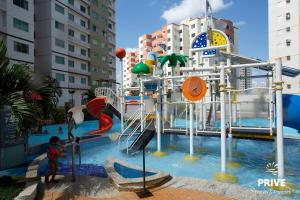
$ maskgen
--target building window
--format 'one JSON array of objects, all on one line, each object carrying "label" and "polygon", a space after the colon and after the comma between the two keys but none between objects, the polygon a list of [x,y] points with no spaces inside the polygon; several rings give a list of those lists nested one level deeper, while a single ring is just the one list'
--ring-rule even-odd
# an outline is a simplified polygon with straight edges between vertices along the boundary
[{"label": "building window", "polygon": [[86,36],[82,34],[80,36],[81,41],[86,42]]},{"label": "building window", "polygon": [[290,30],[290,27],[287,27],[286,30],[286,32],[290,32],[291,28]]},{"label": "building window", "polygon": [[55,45],[58,47],[65,48],[65,42],[62,40],[55,38]]},{"label": "building window", "polygon": [[60,56],[55,56],[55,61],[57,64],[61,64],[64,65],[65,63],[65,58]]},{"label": "building window", "polygon": [[68,35],[74,37],[74,31],[70,29],[68,31]]},{"label": "building window", "polygon": [[84,20],[80,20],[80,24],[82,27],[86,27],[86,22]]},{"label": "building window", "polygon": [[75,81],[75,77],[73,76],[69,76],[69,81],[70,83],[74,83]]},{"label": "building window", "polygon": [[14,51],[27,54],[29,53],[29,45],[22,43],[14,41]]},{"label": "building window", "polygon": [[194,32],[191,36],[191,37],[195,37],[195,33]]},{"label": "building window", "polygon": [[55,6],[55,10],[60,13],[64,15],[64,7],[56,3]]},{"label": "building window", "polygon": [[179,29],[179,33],[182,33],[184,31],[180,30]]},{"label": "building window", "polygon": [[191,27],[191,29],[194,29],[195,28],[195,24],[192,24]]},{"label": "building window", "polygon": [[85,49],[81,49],[81,55],[86,56],[86,50]]},{"label": "building window", "polygon": [[181,37],[180,39],[179,39],[181,43],[183,40]]},{"label": "building window", "polygon": [[75,64],[73,60],[68,60],[68,67],[74,68]]},{"label": "building window", "polygon": [[92,39],[92,44],[97,45],[98,45],[98,40],[96,39]]},{"label": "building window", "polygon": [[57,73],[55,75],[56,80],[61,81],[63,81],[64,83],[65,79],[65,74]]},{"label": "building window", "polygon": [[291,84],[287,84],[287,89],[291,89]]},{"label": "building window", "polygon": [[81,84],[85,85],[86,83],[86,78],[81,78]]},{"label": "building window", "polygon": [[81,70],[87,71],[86,70],[87,66],[86,68],[87,65],[84,63],[81,63]]},{"label": "building window", "polygon": [[286,13],[286,20],[290,20],[291,16],[290,13]]},{"label": "building window", "polygon": [[74,52],[75,50],[75,46],[74,45],[70,45],[69,43],[68,48],[68,49],[70,52]]},{"label": "building window", "polygon": [[286,0],[286,3],[290,3],[290,0]]},{"label": "building window", "polygon": [[108,27],[111,31],[113,27],[114,26],[110,23],[108,23]]},{"label": "building window", "polygon": [[28,1],[26,0],[13,0],[13,4],[22,8],[28,10]]},{"label": "building window", "polygon": [[291,60],[291,56],[288,56],[286,57],[288,61]]},{"label": "building window", "polygon": [[68,18],[69,20],[74,22],[74,15],[70,13],[68,13]]},{"label": "building window", "polygon": [[13,24],[14,28],[27,32],[29,31],[29,25],[28,23],[23,21],[16,18],[13,18]]},{"label": "building window", "polygon": [[68,3],[72,5],[74,5],[74,0],[68,0]]},{"label": "building window", "polygon": [[171,50],[171,46],[168,46],[167,49],[170,50]]},{"label": "building window", "polygon": [[180,46],[180,50],[183,50],[183,48],[184,47]]},{"label": "building window", "polygon": [[291,40],[287,39],[286,41],[286,45],[289,46],[291,45]]},{"label": "building window", "polygon": [[92,4],[99,6],[98,5],[98,0],[91,0]]},{"label": "building window", "polygon": [[167,33],[170,33],[170,29],[169,30],[168,28]]},{"label": "building window", "polygon": [[86,8],[84,6],[80,5],[80,11],[84,13],[86,13]]},{"label": "building window", "polygon": [[167,41],[171,41],[170,37],[169,39],[168,37]]},{"label": "building window", "polygon": [[92,10],[90,14],[93,19],[98,19],[99,17],[97,13],[93,11]]},{"label": "building window", "polygon": [[94,32],[98,32],[97,26],[96,25],[92,25],[92,31]]},{"label": "building window", "polygon": [[64,24],[57,21],[55,21],[55,28],[59,30],[64,31]]}]

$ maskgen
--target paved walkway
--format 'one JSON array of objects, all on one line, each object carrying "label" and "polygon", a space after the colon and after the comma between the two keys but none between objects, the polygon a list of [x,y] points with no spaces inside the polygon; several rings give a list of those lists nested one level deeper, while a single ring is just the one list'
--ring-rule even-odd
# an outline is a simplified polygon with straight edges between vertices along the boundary
[{"label": "paved walkway", "polygon": [[[48,185],[42,184],[39,194],[38,199],[41,200],[94,200],[98,199],[113,200],[137,200],[140,198],[133,192],[119,192],[108,179],[93,177],[78,177],[75,183],[70,183],[70,177],[66,177],[58,176],[57,178],[60,182],[56,184],[50,184]],[[153,196],[145,199],[154,200],[160,200],[164,199],[173,200],[182,200],[180,199],[189,200],[230,200],[231,198],[221,196],[216,194],[188,189],[178,188],[162,187],[155,189],[151,190]]]},{"label": "paved walkway", "polygon": [[[265,200],[281,200],[282,198],[278,196],[272,196],[272,194],[250,189],[237,185],[223,183],[186,177],[173,177],[173,179],[159,188],[151,190],[153,196],[145,199],[154,200],[209,200],[222,200],[237,199],[258,200],[256,199]],[[72,183],[70,177],[58,176],[59,183],[46,185],[42,183],[37,200],[94,200],[98,199],[113,200],[137,200],[140,198],[133,192],[119,192],[114,186],[110,180],[106,178],[102,178],[86,176],[77,177],[76,182]]]},{"label": "paved walkway", "polygon": [[[165,189],[161,189],[153,191],[152,192],[153,196],[143,199],[154,200],[231,200],[231,198],[225,197],[218,195],[206,192],[201,192],[193,190],[185,189],[167,188],[163,188]],[[40,199],[47,200],[94,200],[98,199],[109,200],[139,200],[140,198],[133,192],[120,192],[118,196],[110,198],[99,198],[85,197],[79,196],[69,193],[48,192],[44,194],[44,196]]]}]

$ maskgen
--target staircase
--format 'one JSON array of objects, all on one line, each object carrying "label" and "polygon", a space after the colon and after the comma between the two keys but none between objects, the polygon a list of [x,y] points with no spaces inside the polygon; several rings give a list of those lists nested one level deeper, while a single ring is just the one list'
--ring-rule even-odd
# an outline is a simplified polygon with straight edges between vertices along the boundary
[{"label": "staircase", "polygon": [[[124,126],[124,130],[119,135],[118,142],[119,146],[125,145],[124,151],[128,153],[133,153],[142,149],[143,144],[148,144],[155,134],[154,122],[152,120],[147,126],[146,123],[150,113],[146,113],[143,119],[141,121],[141,112],[138,108],[129,118],[125,119]],[[101,87],[95,89],[95,93],[96,97],[106,97],[106,108],[110,109],[120,120],[121,116],[121,99],[114,91],[109,88]],[[145,125],[144,131],[140,131],[142,125]],[[126,136],[126,139],[122,141],[121,139]]]}]

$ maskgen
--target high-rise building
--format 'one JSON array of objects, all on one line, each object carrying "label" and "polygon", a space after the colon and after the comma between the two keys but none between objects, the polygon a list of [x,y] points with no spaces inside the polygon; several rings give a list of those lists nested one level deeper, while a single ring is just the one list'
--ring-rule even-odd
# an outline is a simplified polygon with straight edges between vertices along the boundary
[{"label": "high-rise building", "polygon": [[84,93],[93,86],[111,86],[115,79],[115,61],[113,54],[115,47],[115,13],[114,8],[115,4],[115,0],[107,0],[103,1],[95,0],[90,1],[88,0],[51,0],[47,1],[41,0],[35,0],[35,71],[40,74],[52,76],[58,80],[62,89],[63,94],[59,101],[60,106],[70,103],[76,105],[80,105]]},{"label": "high-rise building", "polygon": [[[294,0],[269,0],[268,5],[269,37],[269,58],[272,62],[277,58],[282,58],[282,65],[296,68],[300,68],[300,56],[299,58],[300,50],[300,20],[299,16],[300,8],[300,1]],[[300,78],[283,77],[284,85],[283,93],[300,93]]]},{"label": "high-rise building", "polygon": [[[195,37],[205,30],[206,18],[187,18],[179,24],[172,23],[167,25],[156,31],[151,34],[146,34],[139,37],[139,61],[144,61],[146,58],[148,52],[152,51],[157,52],[159,56],[172,53],[181,54],[189,56],[191,60],[193,66],[198,66],[202,65],[207,66],[211,66],[215,64],[215,62],[213,59],[209,59],[199,60],[200,56],[199,53],[193,53],[191,56],[189,51],[192,43]],[[232,25],[234,24],[230,20],[222,19],[211,18],[211,27],[225,32],[233,44],[233,49],[231,50],[235,53],[238,53],[238,29]],[[233,85],[240,89],[251,87],[251,78],[246,79],[238,79],[234,81]],[[249,78],[251,75],[251,70],[245,71],[245,69],[239,69],[233,74],[237,77],[245,77],[246,74]],[[170,75],[172,69],[167,67],[164,72]],[[161,47],[162,43],[165,47],[165,52]],[[175,76],[179,73],[175,71]]]},{"label": "high-rise building", "polygon": [[54,0],[49,1],[37,0],[35,2],[35,71],[40,74],[52,76],[58,80],[63,93],[59,101],[59,105],[62,106],[68,102],[75,105],[81,105],[82,94],[90,88],[89,81],[91,74],[89,70],[90,62],[90,32],[89,28],[90,18],[89,12],[90,8],[90,2],[86,0],[70,0],[66,1]]},{"label": "high-rise building", "polygon": [[137,78],[135,74],[131,73],[131,69],[138,63],[138,51],[134,49],[131,50],[127,52],[125,57],[123,60],[123,84],[124,88],[127,88],[135,85],[139,83],[137,83]]},{"label": "high-rise building", "polygon": [[10,59],[12,63],[26,63],[33,71],[34,57],[34,9],[33,0],[0,0],[0,40],[3,40],[6,45],[7,49],[7,55]]},{"label": "high-rise building", "polygon": [[115,48],[115,0],[92,0],[90,8],[90,27],[91,31],[90,36],[91,46],[90,50],[91,54],[91,78],[93,87],[103,86],[108,87],[114,87],[116,80],[116,63],[114,54]]}]

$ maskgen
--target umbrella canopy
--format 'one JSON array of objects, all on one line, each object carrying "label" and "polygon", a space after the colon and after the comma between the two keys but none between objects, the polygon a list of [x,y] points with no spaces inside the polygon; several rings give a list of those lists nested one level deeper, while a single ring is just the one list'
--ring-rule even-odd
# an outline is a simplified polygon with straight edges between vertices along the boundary
[{"label": "umbrella canopy", "polygon": [[132,73],[137,74],[149,74],[150,72],[150,70],[148,66],[142,62],[140,62],[134,66],[131,70]]}]

